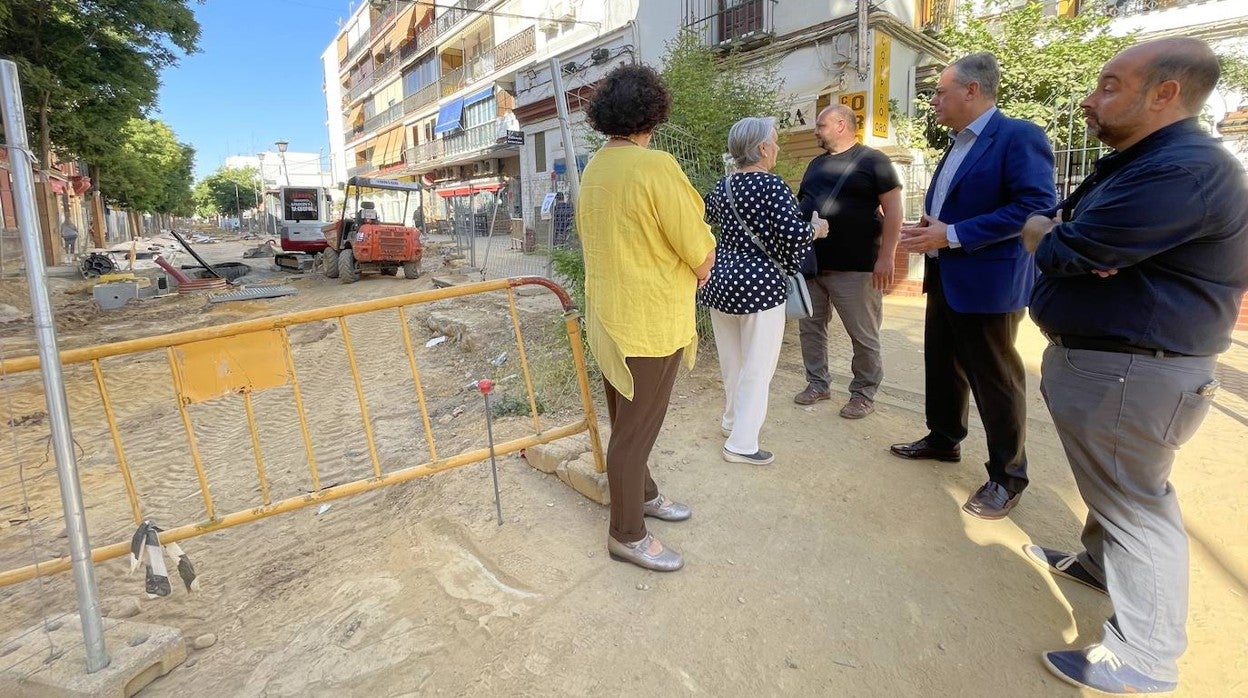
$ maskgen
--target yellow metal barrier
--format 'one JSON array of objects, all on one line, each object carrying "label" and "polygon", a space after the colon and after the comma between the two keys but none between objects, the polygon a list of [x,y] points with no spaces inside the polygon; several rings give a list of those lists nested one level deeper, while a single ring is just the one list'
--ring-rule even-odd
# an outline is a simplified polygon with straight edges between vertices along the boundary
[{"label": "yellow metal barrier", "polygon": [[[183,427],[208,519],[160,532],[161,543],[169,543],[407,481],[489,459],[490,448],[475,449],[444,458],[439,458],[404,307],[496,291],[505,291],[533,423],[533,434],[495,444],[494,454],[503,455],[587,431],[598,472],[606,470],[580,336],[579,316],[568,294],[554,282],[540,277],[518,277],[408,294],[61,352],[62,365],[90,363],[135,525],[144,520],[143,507],[125,453],[115,412],[99,360],[165,348]],[[297,325],[336,319],[341,331],[362,419],[373,477],[322,488],[287,328]],[[430,458],[426,463],[383,473],[346,317],[395,308],[402,330],[404,350],[413,381]],[[584,416],[570,424],[543,430],[513,288],[534,284],[551,290],[561,303]],[[234,394],[242,395],[261,498],[257,507],[218,516],[188,406]],[[310,472],[311,492],[272,502],[251,398],[254,392],[284,386],[291,387]],[[71,568],[70,558],[61,558],[0,572],[0,587]],[[0,361],[0,377],[39,370],[38,355]],[[92,560],[98,562],[124,556],[130,551],[129,540],[92,549]]]}]

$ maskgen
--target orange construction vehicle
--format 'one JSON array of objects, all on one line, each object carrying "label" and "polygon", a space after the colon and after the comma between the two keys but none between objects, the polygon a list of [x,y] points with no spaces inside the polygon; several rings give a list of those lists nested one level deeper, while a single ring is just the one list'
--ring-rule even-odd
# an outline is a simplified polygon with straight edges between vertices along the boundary
[{"label": "orange construction vehicle", "polygon": [[[410,205],[415,193],[418,206],[423,187],[420,183],[359,177],[353,177],[347,181],[342,212],[338,220],[321,228],[328,246],[321,254],[321,267],[327,277],[340,279],[341,283],[352,283],[358,280],[362,272],[376,272],[393,276],[402,267],[405,278],[414,279],[420,274],[422,253],[421,229],[403,224],[414,210]],[[375,202],[364,199],[365,192],[389,192],[402,192],[404,197],[398,222],[383,222]]]}]

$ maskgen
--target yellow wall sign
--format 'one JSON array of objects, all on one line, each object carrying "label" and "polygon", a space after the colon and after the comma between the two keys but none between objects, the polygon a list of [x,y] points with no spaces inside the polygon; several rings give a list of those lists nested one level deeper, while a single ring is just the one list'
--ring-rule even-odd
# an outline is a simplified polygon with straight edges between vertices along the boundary
[{"label": "yellow wall sign", "polygon": [[877,29],[875,33],[875,59],[873,83],[872,132],[874,136],[887,139],[889,131],[889,103],[890,83],[891,37]]},{"label": "yellow wall sign", "polygon": [[203,340],[174,347],[173,352],[181,396],[186,404],[194,404],[244,391],[254,391],[286,385],[290,377],[285,358],[283,338],[278,330],[265,330],[216,339]]},{"label": "yellow wall sign", "polygon": [[840,95],[838,99],[840,104],[847,106],[852,110],[855,116],[856,134],[857,141],[861,143],[864,141],[864,135],[866,119],[866,108],[867,92],[855,92]]}]

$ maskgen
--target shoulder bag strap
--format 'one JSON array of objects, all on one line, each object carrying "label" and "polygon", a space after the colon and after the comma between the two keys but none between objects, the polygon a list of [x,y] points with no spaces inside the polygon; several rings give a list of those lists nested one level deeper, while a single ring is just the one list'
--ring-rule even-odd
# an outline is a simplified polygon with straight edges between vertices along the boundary
[{"label": "shoulder bag strap", "polygon": [[[842,172],[830,195],[824,200],[835,200],[848,178],[855,170],[864,153],[859,153],[850,163],[847,169]],[[825,213],[821,208],[820,212],[821,216]]]},{"label": "shoulder bag strap", "polygon": [[754,245],[760,249],[764,254],[780,271],[782,275],[787,273],[782,265],[770,253],[736,209],[732,192],[732,176],[731,174],[723,180],[726,193],[727,204],[734,216],[745,231]]}]

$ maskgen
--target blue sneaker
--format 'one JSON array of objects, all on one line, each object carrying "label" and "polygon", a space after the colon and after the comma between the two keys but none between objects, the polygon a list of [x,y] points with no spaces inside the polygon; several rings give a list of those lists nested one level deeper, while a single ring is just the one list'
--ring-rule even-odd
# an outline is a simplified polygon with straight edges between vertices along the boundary
[{"label": "blue sneaker", "polygon": [[1177,689],[1177,682],[1162,681],[1149,677],[1126,665],[1110,650],[1098,643],[1083,650],[1048,651],[1042,655],[1042,661],[1048,670],[1061,680],[1074,686],[1093,690],[1104,694],[1119,695],[1150,693],[1167,693]]}]

